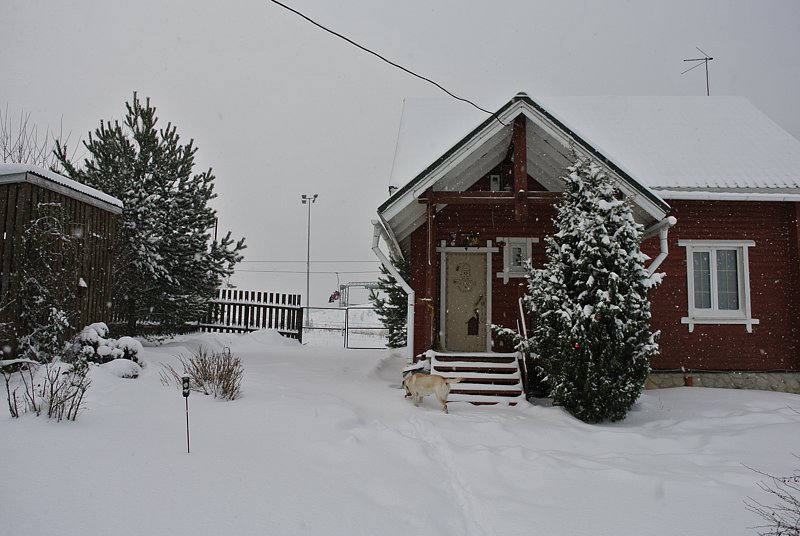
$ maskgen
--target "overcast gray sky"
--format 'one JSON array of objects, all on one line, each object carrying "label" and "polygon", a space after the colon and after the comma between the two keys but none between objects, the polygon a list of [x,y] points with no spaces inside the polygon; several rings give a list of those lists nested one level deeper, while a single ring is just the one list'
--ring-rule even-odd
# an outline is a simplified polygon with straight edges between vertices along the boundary
[{"label": "overcast gray sky", "polygon": [[[172,121],[184,139],[195,138],[201,168],[211,166],[216,173],[220,227],[248,240],[244,270],[294,271],[299,273],[240,272],[233,280],[243,288],[276,291],[305,292],[306,212],[299,195],[318,192],[319,199],[312,209],[311,244],[312,271],[338,271],[340,280],[375,280],[377,268],[372,256],[370,219],[386,197],[403,97],[442,97],[442,92],[331,36],[267,0],[216,2],[197,0],[80,0],[2,0],[0,7],[0,103],[12,114],[27,111],[39,127],[63,125],[74,143],[96,127],[100,119],[120,119],[134,90],[153,101],[163,122]],[[710,64],[711,95],[742,95],[796,137],[800,139],[800,31],[800,2],[793,0],[592,1],[478,0],[283,0],[287,4],[356,41],[484,106],[495,110],[520,90],[535,95],[704,95],[705,77],[702,67],[684,75],[684,58],[698,57],[696,45],[715,57]],[[312,274],[312,305],[324,304],[336,285],[336,274]]]}]

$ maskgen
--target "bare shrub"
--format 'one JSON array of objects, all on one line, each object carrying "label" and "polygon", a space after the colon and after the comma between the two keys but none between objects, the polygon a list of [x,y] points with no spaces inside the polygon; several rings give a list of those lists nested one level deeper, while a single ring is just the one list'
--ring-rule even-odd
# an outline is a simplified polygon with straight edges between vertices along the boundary
[{"label": "bare shrub", "polygon": [[[30,381],[24,381],[24,385],[33,385],[33,368],[41,365],[37,362],[26,359],[15,359],[11,360],[0,360],[0,369],[4,379],[7,398],[7,402],[10,414],[14,418],[18,418],[20,414],[20,402],[17,393],[22,386],[19,382],[24,379],[23,374],[28,373],[30,377]],[[23,399],[23,413],[27,406],[27,402],[30,396],[26,390]]]},{"label": "bare shrub", "polygon": [[179,387],[181,386],[181,377],[185,374],[190,377],[190,385],[192,389],[222,399],[233,400],[239,398],[244,369],[239,357],[231,353],[230,349],[226,348],[221,352],[213,352],[201,347],[190,356],[178,356],[183,369],[181,374],[170,365],[164,364],[160,373],[162,384],[167,385],[174,383]]},{"label": "bare shrub", "polygon": [[43,387],[42,399],[47,408],[47,418],[54,418],[58,421],[65,419],[75,421],[78,413],[83,407],[83,398],[91,383],[88,377],[88,364],[84,362],[75,362],[64,372],[57,366],[49,366],[45,367],[46,372]]},{"label": "bare shrub", "polygon": [[[71,364],[53,363],[42,365],[26,360],[16,360],[22,362],[16,371],[12,372],[7,367],[3,367],[3,375],[6,389],[9,411],[12,417],[17,418],[22,413],[31,412],[39,416],[44,412],[50,418],[61,420],[76,420],[79,412],[84,408],[83,404],[84,396],[91,384],[88,375],[88,366],[85,361]],[[16,394],[21,390],[21,395]]]},{"label": "bare shrub", "polygon": [[775,504],[767,505],[750,498],[745,501],[746,509],[759,516],[767,523],[756,527],[760,536],[800,536],[800,471],[788,476],[776,476],[749,468],[764,477],[764,481],[759,482],[758,486],[771,497]]}]

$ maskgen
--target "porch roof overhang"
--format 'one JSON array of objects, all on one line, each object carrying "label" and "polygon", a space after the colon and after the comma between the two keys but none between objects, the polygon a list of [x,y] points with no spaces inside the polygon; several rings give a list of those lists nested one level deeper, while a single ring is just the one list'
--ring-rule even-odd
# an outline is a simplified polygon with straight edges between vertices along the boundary
[{"label": "porch roof overhang", "polygon": [[[590,157],[603,165],[610,176],[616,181],[621,192],[632,201],[635,215],[642,223],[650,224],[663,218],[669,210],[669,205],[651,189],[637,181],[618,163],[610,160],[525,94],[519,94],[481,123],[414,178],[400,188],[378,208],[378,214],[386,229],[403,249],[407,251],[408,239],[412,232],[426,221],[426,206],[417,201],[430,189],[436,192],[463,192],[503,161],[511,144],[514,119],[523,114],[526,120],[526,149],[528,174],[552,193],[564,191],[562,177],[574,158],[572,152],[581,157]],[[441,210],[446,204],[438,204],[436,210]]]}]

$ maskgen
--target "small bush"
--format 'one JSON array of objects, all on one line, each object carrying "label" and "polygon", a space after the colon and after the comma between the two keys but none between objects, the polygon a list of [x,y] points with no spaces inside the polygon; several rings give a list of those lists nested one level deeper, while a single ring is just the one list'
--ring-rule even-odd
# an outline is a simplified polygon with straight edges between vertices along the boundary
[{"label": "small bush", "polygon": [[126,336],[119,339],[107,338],[109,330],[105,323],[94,323],[79,332],[67,346],[65,353],[65,359],[70,362],[76,359],[83,359],[89,362],[102,364],[117,359],[127,359],[141,365],[138,355],[143,351],[141,343],[134,339]]},{"label": "small bush", "polygon": [[770,496],[775,504],[764,504],[749,497],[745,502],[747,510],[760,516],[766,524],[754,527],[759,530],[758,534],[762,536],[800,536],[800,472],[797,471],[788,476],[776,476],[749,468],[766,479],[758,483],[759,488]]},{"label": "small bush", "polygon": [[32,412],[38,416],[44,413],[49,417],[60,421],[64,419],[74,421],[83,407],[84,396],[91,383],[88,377],[88,366],[86,362],[78,360],[72,364],[54,363],[39,365],[31,362],[23,363],[23,367],[14,372],[3,368],[9,410],[12,417],[17,418],[21,413]]},{"label": "small bush", "polygon": [[244,369],[239,357],[231,353],[230,349],[226,349],[221,352],[212,352],[200,347],[197,351],[188,356],[178,356],[184,372],[180,373],[171,366],[166,364],[160,374],[163,385],[174,383],[180,388],[181,384],[181,378],[184,374],[189,376],[191,389],[219,398],[233,400],[239,398]]}]

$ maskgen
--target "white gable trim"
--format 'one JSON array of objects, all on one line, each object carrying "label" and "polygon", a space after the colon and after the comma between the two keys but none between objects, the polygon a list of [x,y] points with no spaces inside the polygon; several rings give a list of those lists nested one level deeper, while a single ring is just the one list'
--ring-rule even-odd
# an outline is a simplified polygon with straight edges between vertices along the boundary
[{"label": "white gable trim", "polygon": [[[421,178],[419,182],[409,187],[379,213],[383,221],[392,227],[396,218],[406,211],[414,211],[418,198],[444,178],[483,146],[489,144],[493,138],[510,134],[511,124],[514,118],[522,114],[560,142],[564,148],[573,148],[580,157],[598,159],[589,150],[579,143],[559,125],[523,98],[515,101],[498,115],[496,119],[490,121],[478,132],[474,134],[437,165]],[[643,191],[638,190],[611,167],[601,161],[603,168],[615,182],[622,193],[656,221],[661,220],[667,213],[652,200],[660,200],[659,195],[651,189],[637,181],[635,185]],[[422,222],[421,211],[418,217],[406,217],[406,229],[398,230],[401,240]],[[615,162],[624,173],[628,173]],[[652,199],[641,193],[646,192]],[[632,175],[627,174],[635,181]]]},{"label": "white gable trim", "polygon": [[383,217],[387,220],[391,220],[401,212],[406,207],[417,202],[417,198],[440,180],[450,171],[470,155],[476,149],[493,137],[499,134],[503,129],[510,128],[510,121],[519,114],[519,110],[527,105],[523,102],[518,100],[510,108],[498,116],[500,120],[491,121],[484,129],[475,135],[466,143],[460,147],[434,169],[418,184],[407,191],[383,212]]}]

